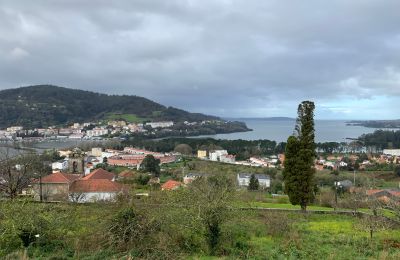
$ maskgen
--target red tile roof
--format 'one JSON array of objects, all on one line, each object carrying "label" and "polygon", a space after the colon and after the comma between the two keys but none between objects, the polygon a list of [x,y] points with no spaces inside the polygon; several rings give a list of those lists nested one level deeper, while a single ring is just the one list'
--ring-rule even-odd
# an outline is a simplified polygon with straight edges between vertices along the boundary
[{"label": "red tile roof", "polygon": [[130,178],[134,177],[135,174],[131,171],[127,170],[126,170],[122,172],[117,176],[125,178]]},{"label": "red tile roof", "polygon": [[[58,172],[56,172],[49,175],[45,176],[42,177],[41,180],[42,183],[70,183],[80,178],[80,175],[74,174],[69,174]],[[39,182],[39,180],[34,181],[37,182]]]},{"label": "red tile roof", "polygon": [[111,181],[112,180],[115,178],[115,175],[112,173],[105,170],[101,168],[94,170],[93,172],[82,178],[82,180],[86,180],[101,179],[106,179]]},{"label": "red tile roof", "polygon": [[372,195],[379,192],[382,192],[384,190],[376,189],[371,189],[366,191],[367,195]]},{"label": "red tile roof", "polygon": [[177,181],[171,180],[169,180],[161,186],[162,190],[172,190],[176,189],[182,185],[182,183]]},{"label": "red tile roof", "polygon": [[72,183],[69,189],[70,192],[118,192],[123,190],[126,188],[122,184],[105,179],[94,179],[86,180],[80,179],[82,180],[77,180]]}]

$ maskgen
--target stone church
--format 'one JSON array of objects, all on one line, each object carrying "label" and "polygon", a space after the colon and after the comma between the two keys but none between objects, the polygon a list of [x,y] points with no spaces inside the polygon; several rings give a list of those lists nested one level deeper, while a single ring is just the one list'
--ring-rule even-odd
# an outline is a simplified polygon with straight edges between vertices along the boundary
[{"label": "stone church", "polygon": [[74,148],[72,151],[72,152],[69,157],[68,164],[68,173],[84,175],[84,155],[82,151],[78,148]]}]

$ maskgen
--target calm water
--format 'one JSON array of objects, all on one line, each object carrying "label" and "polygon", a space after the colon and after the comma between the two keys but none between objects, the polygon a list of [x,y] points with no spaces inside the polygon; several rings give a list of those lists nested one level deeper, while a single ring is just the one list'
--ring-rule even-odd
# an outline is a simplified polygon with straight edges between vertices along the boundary
[{"label": "calm water", "polygon": [[[287,141],[288,136],[292,134],[295,126],[295,120],[284,119],[280,120],[262,119],[240,119],[239,121],[245,122],[249,128],[253,129],[254,131],[228,134],[221,134],[206,136],[218,139],[226,139],[230,140],[237,139],[252,140],[265,139],[274,140],[278,142]],[[315,124],[316,142],[327,142],[331,141],[338,142],[347,142],[346,138],[356,138],[365,133],[371,133],[378,129],[372,128],[368,128],[361,126],[346,126],[346,121],[342,120],[316,120]]]}]

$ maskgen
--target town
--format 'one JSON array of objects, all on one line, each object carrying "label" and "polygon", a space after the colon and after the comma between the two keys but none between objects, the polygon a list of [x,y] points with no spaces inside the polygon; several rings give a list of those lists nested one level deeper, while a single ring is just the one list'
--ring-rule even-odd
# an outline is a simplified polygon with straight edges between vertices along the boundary
[{"label": "town", "polygon": [[[124,136],[136,133],[136,134],[153,135],[157,132],[169,132],[174,125],[173,121],[148,122],[146,123],[130,123],[124,120],[117,121],[107,121],[79,123],[75,123],[67,127],[51,127],[45,128],[25,129],[21,126],[12,126],[0,131],[0,140],[18,140],[23,140],[27,141],[32,140],[41,140],[48,139],[53,140],[57,139],[61,140],[65,139],[78,140],[96,140],[104,138],[113,137]],[[192,122],[184,121],[183,125],[188,126],[203,125],[216,123],[213,121]]]},{"label": "town", "polygon": [[[88,151],[83,151],[78,148],[55,151],[61,159],[51,163],[51,174],[42,176],[38,179],[33,179],[29,185],[20,189],[20,196],[32,196],[35,200],[46,201],[94,202],[105,201],[116,201],[118,194],[127,194],[133,191],[135,195],[149,195],[155,186],[162,190],[173,190],[187,185],[195,179],[201,177],[206,178],[210,173],[203,171],[192,171],[190,166],[203,163],[227,165],[224,167],[232,167],[236,173],[235,177],[237,188],[248,188],[253,174],[257,181],[259,190],[284,197],[283,189],[276,189],[284,184],[276,177],[283,167],[286,155],[280,154],[269,156],[252,156],[248,160],[240,161],[235,161],[235,155],[229,154],[227,150],[198,150],[196,155],[184,155],[179,152],[173,151],[166,153],[155,152],[131,147],[125,147],[121,150],[94,147]],[[386,149],[380,154],[328,154],[321,155],[315,160],[314,167],[320,177],[320,189],[325,185],[352,191],[360,191],[377,196],[388,196],[396,201],[400,198],[400,183],[391,183],[392,187],[383,187],[389,185],[389,182],[380,188],[378,179],[375,185],[365,184],[369,172],[372,179],[373,173],[391,169],[395,172],[400,166],[400,149]],[[147,172],[143,167],[149,158],[156,163],[156,168],[162,166],[160,171]],[[325,177],[331,177],[339,174],[331,183],[326,183]],[[135,183],[142,184],[139,192],[135,192]],[[178,170],[178,174],[165,173],[170,169]],[[191,161],[187,168],[182,167],[182,162]],[[247,170],[241,171],[242,167]],[[2,183],[7,181],[3,178]]]}]

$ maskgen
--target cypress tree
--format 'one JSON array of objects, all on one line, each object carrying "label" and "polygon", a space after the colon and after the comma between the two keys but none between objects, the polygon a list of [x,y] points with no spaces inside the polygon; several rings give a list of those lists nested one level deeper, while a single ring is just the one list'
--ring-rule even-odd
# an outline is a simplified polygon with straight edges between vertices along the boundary
[{"label": "cypress tree", "polygon": [[259,188],[259,182],[257,178],[256,179],[255,174],[252,174],[250,178],[249,185],[248,189],[251,190],[258,190]]},{"label": "cypress tree", "polygon": [[288,194],[290,202],[294,205],[300,205],[304,211],[313,198],[313,179],[315,171],[313,167],[315,155],[315,144],[314,140],[315,136],[314,132],[314,111],[315,107],[313,102],[309,101],[303,101],[298,108],[298,116],[295,129],[295,136],[290,136],[288,139],[285,152],[286,156],[283,174],[285,185],[285,192]]}]

